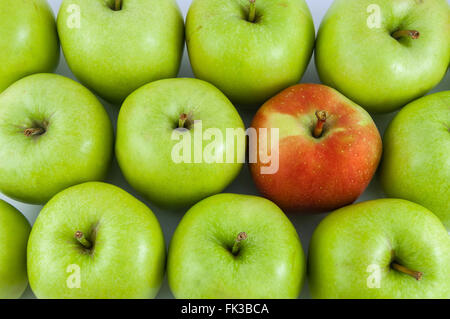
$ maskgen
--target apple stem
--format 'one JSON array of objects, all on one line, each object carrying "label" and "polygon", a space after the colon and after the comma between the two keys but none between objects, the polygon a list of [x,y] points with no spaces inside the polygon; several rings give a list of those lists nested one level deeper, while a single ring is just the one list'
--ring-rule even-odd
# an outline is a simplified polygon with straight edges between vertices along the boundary
[{"label": "apple stem", "polygon": [[245,232],[240,232],[237,236],[235,240],[234,244],[232,248],[232,254],[236,256],[239,253],[240,249],[240,245],[243,240],[247,239],[248,236],[247,235]]},{"label": "apple stem", "polygon": [[192,113],[186,114],[187,113],[182,113],[179,118],[178,124],[178,128],[184,128],[189,129],[192,123]]},{"label": "apple stem", "polygon": [[28,128],[24,130],[24,135],[28,137],[32,136],[41,135],[46,132],[44,128],[37,127],[39,128]]},{"label": "apple stem", "polygon": [[82,231],[76,231],[75,236],[75,237],[81,244],[83,246],[88,249],[92,247],[92,245],[85,237]]},{"label": "apple stem", "polygon": [[252,23],[255,21],[256,16],[256,12],[255,1],[257,0],[249,0],[250,4],[249,10],[248,21]]},{"label": "apple stem", "polygon": [[419,281],[422,279],[423,273],[421,272],[411,270],[406,267],[396,263],[392,263],[392,268],[400,272],[404,273],[413,277],[417,280]]},{"label": "apple stem", "polygon": [[399,39],[402,37],[410,37],[413,39],[417,39],[420,37],[420,33],[418,31],[414,30],[401,30],[394,32],[392,35],[392,37],[398,40]]},{"label": "apple stem", "polygon": [[188,118],[187,114],[183,113],[180,116],[178,126],[180,128],[185,128],[185,125]]},{"label": "apple stem", "polygon": [[321,137],[323,132],[323,128],[327,118],[327,112],[325,111],[316,111],[315,116],[316,114],[317,120],[317,121],[316,125],[314,129],[313,135],[316,139],[317,138]]},{"label": "apple stem", "polygon": [[122,6],[122,0],[115,0],[115,6],[114,10],[116,11],[120,11]]}]

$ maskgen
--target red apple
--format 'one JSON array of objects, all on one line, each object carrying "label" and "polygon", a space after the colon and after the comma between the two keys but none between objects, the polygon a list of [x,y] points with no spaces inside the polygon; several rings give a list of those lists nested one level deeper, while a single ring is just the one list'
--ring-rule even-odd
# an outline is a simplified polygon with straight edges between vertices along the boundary
[{"label": "red apple", "polygon": [[270,134],[271,128],[279,128],[279,142],[268,146],[270,155],[274,157],[278,144],[279,168],[274,174],[265,174],[260,168],[271,165],[263,161],[258,157],[255,163],[250,163],[252,177],[261,193],[273,201],[286,211],[311,213],[329,211],[352,203],[362,194],[372,178],[380,161],[382,146],[380,134],[370,115],[362,108],[332,88],[316,84],[299,84],[286,89],[268,101],[259,109],[252,122],[252,127],[257,130],[258,144],[262,144],[260,128],[267,128]]}]

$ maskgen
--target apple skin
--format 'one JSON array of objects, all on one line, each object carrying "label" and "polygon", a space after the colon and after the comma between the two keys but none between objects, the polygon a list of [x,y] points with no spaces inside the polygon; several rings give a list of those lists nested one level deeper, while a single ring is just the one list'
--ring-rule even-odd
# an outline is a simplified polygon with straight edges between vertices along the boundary
[{"label": "apple skin", "polygon": [[[315,55],[317,69],[322,83],[335,88],[370,112],[377,113],[391,112],[428,92],[440,82],[446,73],[450,57],[450,29],[449,6],[446,0],[415,1],[411,0],[394,1],[382,0],[335,0],[321,23],[317,38]],[[419,39],[403,38],[398,41],[390,35],[399,28],[420,31]],[[381,27],[369,29],[368,19],[375,13],[369,9],[377,4],[381,11]]]},{"label": "apple skin", "polygon": [[217,87],[228,96],[233,103],[248,108],[259,106],[272,96],[287,87],[299,82],[311,58],[315,37],[314,25],[308,6],[304,0],[256,0],[256,23],[247,22],[249,5],[249,1],[229,0],[193,0],[186,19],[186,42],[193,71],[196,77],[209,82]]},{"label": "apple skin", "polygon": [[[43,204],[60,191],[70,186],[87,181],[104,179],[109,167],[113,148],[113,130],[109,117],[102,105],[92,93],[77,82],[59,75],[51,74],[35,74],[17,81],[0,95],[0,191],[10,197],[23,202],[35,204]],[[39,126],[46,129],[43,135],[25,136],[25,129]]]},{"label": "apple skin", "polygon": [[[231,194],[219,194],[203,200],[191,208],[185,215],[176,230],[170,244],[168,258],[168,279],[171,290],[176,298],[201,299],[211,298],[226,299],[244,298],[251,299],[297,298],[302,288],[305,274],[305,260],[301,244],[295,228],[281,210],[273,203],[263,198],[255,196]],[[239,232],[246,232],[248,236],[241,244],[240,252],[235,256],[231,253],[231,249]]]},{"label": "apple skin", "polygon": [[[159,79],[176,77],[179,69],[184,45],[184,21],[175,0],[123,0],[121,11],[111,10],[114,0],[64,0],[60,8],[57,21],[59,35],[64,54],[70,69],[80,81],[103,98],[115,104],[120,104],[131,93],[142,85]],[[80,28],[72,28],[69,22],[74,12],[70,10],[74,5],[78,5],[80,9]]]},{"label": "apple skin", "polygon": [[27,220],[19,211],[9,204],[0,199],[0,299],[15,299],[20,297],[23,293],[27,286],[26,252],[28,239],[31,228]]},{"label": "apple skin", "polygon": [[[316,84],[299,84],[286,89],[265,103],[256,114],[251,125],[259,133],[260,128],[268,128],[268,138],[270,142],[270,128],[279,128],[279,170],[273,174],[261,174],[261,168],[267,165],[260,161],[250,164],[251,173],[256,186],[263,195],[273,201],[286,212],[311,213],[329,211],[349,204],[356,200],[368,185],[376,170],[381,156],[382,146],[381,137],[370,115],[360,107],[332,88]],[[319,110],[325,110],[329,115],[321,138],[315,138],[312,133],[317,120],[314,113]]]},{"label": "apple skin", "polygon": [[13,0],[1,0],[0,6],[0,93],[13,83],[24,77],[35,73],[50,72],[54,71],[59,61],[59,43],[54,16],[46,0],[21,1]]},{"label": "apple skin", "polygon": [[[442,224],[436,216],[426,209],[414,203],[399,199],[379,199],[347,206],[328,215],[315,230],[310,243],[308,262],[308,281],[311,294],[314,298],[336,298],[349,299],[412,298],[416,299],[435,298],[450,299],[450,238]],[[390,265],[393,260],[412,270],[423,272],[423,278],[419,281],[408,275],[392,269]],[[368,282],[370,274],[369,265],[378,265],[380,269],[380,288],[369,288]]]},{"label": "apple skin", "polygon": [[389,197],[402,198],[415,202],[429,209],[441,219],[449,232],[450,230],[450,166],[449,162],[450,154],[450,137],[449,133],[450,125],[450,91],[445,91],[427,96],[410,103],[398,113],[387,129],[384,136],[384,153],[380,173],[380,178],[383,189]]},{"label": "apple skin", "polygon": [[[39,298],[115,298],[154,298],[158,292],[164,276],[165,256],[165,247],[163,234],[158,221],[150,209],[128,193],[113,185],[97,182],[90,182],[71,187],[58,194],[47,203],[39,215],[32,229],[27,250],[29,282],[34,294]],[[69,265],[79,265],[81,288],[69,288],[67,284],[68,277],[72,274],[67,270]],[[74,233],[81,230],[92,244],[93,249],[87,250],[75,239]]]},{"label": "apple skin", "polygon": [[[126,100],[121,108],[117,123],[116,156],[122,172],[131,186],[157,205],[168,208],[178,208],[191,205],[206,197],[223,191],[236,177],[242,168],[245,154],[245,141],[240,145],[235,141],[234,150],[225,141],[227,127],[245,130],[243,122],[233,105],[219,90],[209,83],[197,79],[185,78],[159,80],[146,85],[131,94]],[[201,120],[203,133],[210,128],[219,129],[223,136],[223,141],[217,149],[224,150],[233,150],[235,158],[233,163],[195,163],[192,155],[192,163],[176,163],[172,158],[172,151],[175,145],[181,142],[172,139],[173,132],[177,127],[179,118],[182,113],[188,114],[192,112],[192,121]],[[183,134],[190,134],[193,145],[195,125]],[[203,140],[203,149],[209,142]],[[238,154],[242,154],[242,158],[238,158]],[[192,144],[191,150],[193,154],[194,149]]]}]

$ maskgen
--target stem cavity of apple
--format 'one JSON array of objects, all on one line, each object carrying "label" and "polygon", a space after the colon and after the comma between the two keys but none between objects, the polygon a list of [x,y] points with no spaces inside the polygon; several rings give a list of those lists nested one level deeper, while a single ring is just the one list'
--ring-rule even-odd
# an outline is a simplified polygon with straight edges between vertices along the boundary
[{"label": "stem cavity of apple", "polygon": [[191,112],[187,114],[186,113],[182,113],[179,118],[178,123],[178,128],[183,129],[181,128],[189,129],[193,123],[192,118],[192,114]]},{"label": "stem cavity of apple", "polygon": [[421,272],[411,270],[408,268],[399,264],[394,262],[391,265],[392,268],[400,272],[404,273],[413,277],[418,281],[419,281],[422,279],[423,273]]},{"label": "stem cavity of apple", "polygon": [[403,37],[409,37],[412,39],[418,39],[420,36],[420,32],[419,32],[415,30],[399,30],[393,33],[392,32],[392,37],[398,40]]},{"label": "stem cavity of apple", "polygon": [[235,240],[234,244],[231,251],[234,256],[237,256],[240,250],[240,246],[242,241],[246,240],[248,236],[245,232],[240,232],[237,236]]},{"label": "stem cavity of apple", "polygon": [[324,125],[326,121],[327,117],[327,112],[325,111],[316,111],[315,116],[316,114],[317,122],[314,128],[313,135],[315,138],[319,138],[322,136],[323,132]]},{"label": "stem cavity of apple", "polygon": [[114,7],[114,11],[120,11],[122,7],[122,0],[115,0]]},{"label": "stem cavity of apple", "polygon": [[24,134],[25,136],[30,137],[44,134],[45,133],[45,129],[40,127],[35,127],[37,128],[28,128],[24,130]]},{"label": "stem cavity of apple", "polygon": [[84,248],[89,249],[93,246],[92,245],[85,237],[83,233],[84,232],[78,231],[75,232],[75,237]]},{"label": "stem cavity of apple", "polygon": [[255,1],[257,0],[249,0],[250,4],[249,10],[248,21],[254,24],[256,16],[256,12]]}]

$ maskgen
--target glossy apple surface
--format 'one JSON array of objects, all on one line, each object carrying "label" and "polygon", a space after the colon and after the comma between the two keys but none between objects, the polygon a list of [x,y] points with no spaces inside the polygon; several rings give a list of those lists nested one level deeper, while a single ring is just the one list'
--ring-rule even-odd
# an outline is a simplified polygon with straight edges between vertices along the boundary
[{"label": "glossy apple surface", "polygon": [[22,295],[28,284],[26,264],[26,254],[28,237],[31,229],[30,225],[26,219],[19,211],[9,204],[0,199],[0,299],[13,299],[18,298]]},{"label": "glossy apple surface", "polygon": [[[259,109],[252,122],[252,127],[256,129],[261,144],[261,129],[268,128],[268,141],[271,141],[271,129],[279,129],[279,142],[268,146],[274,156],[278,151],[279,163],[279,170],[271,174],[264,174],[261,169],[267,165],[259,156],[257,163],[251,163],[250,167],[253,179],[262,194],[272,200],[286,212],[297,212],[308,213],[328,211],[351,203],[357,199],[369,183],[377,168],[381,155],[382,144],[379,133],[372,119],[367,112],[332,88],[316,84],[302,84],[290,87],[268,101]],[[327,116],[321,136],[315,137],[313,133],[318,121],[316,111],[325,111]]]},{"label": "glossy apple surface", "polygon": [[131,93],[142,85],[159,79],[176,77],[179,69],[184,43],[184,22],[175,0],[122,0],[120,9],[115,11],[115,0],[64,0],[60,8],[57,21],[59,34],[64,54],[70,68],[77,78],[88,87],[110,102],[120,104]]},{"label": "glossy apple surface", "polygon": [[[116,186],[97,182],[90,182],[71,187],[58,194],[44,206],[34,225],[30,236],[27,253],[28,263],[28,274],[31,288],[38,298],[151,298],[156,296],[164,276],[165,254],[164,238],[158,221],[150,209],[141,202]],[[75,234],[80,231],[89,245],[76,239]]]},{"label": "glossy apple surface", "polygon": [[59,45],[54,16],[46,0],[31,0],[27,1],[7,0],[1,0],[0,6],[0,93],[16,81],[26,76],[34,73],[51,72],[56,68],[59,60]]},{"label": "glossy apple surface", "polygon": [[[450,238],[439,219],[428,210],[414,203],[399,199],[379,199],[344,207],[330,214],[319,224],[312,237],[309,250],[308,265],[308,281],[311,294],[316,298],[343,298],[347,299],[380,298],[420,299],[429,298],[450,298]],[[403,272],[408,270],[411,274]]]},{"label": "glossy apple surface", "polygon": [[108,169],[112,154],[113,131],[109,117],[104,108],[93,94],[81,85],[70,79],[54,74],[35,74],[22,79],[15,83],[0,95],[0,191],[10,197],[27,203],[42,204],[48,201],[53,195],[70,186],[87,181],[104,179]]},{"label": "glossy apple surface", "polygon": [[412,102],[399,112],[389,126],[384,136],[384,151],[380,179],[387,196],[406,199],[422,205],[430,210],[440,218],[450,232],[450,100],[450,91],[445,91],[427,96]]},{"label": "glossy apple surface", "polygon": [[[242,140],[237,137],[226,140],[227,129],[237,129],[244,133],[244,125],[238,113],[231,103],[217,88],[206,82],[197,79],[180,78],[157,81],[144,86],[136,91],[127,98],[120,111],[117,128],[116,154],[121,170],[131,186],[148,198],[151,202],[164,207],[178,207],[191,205],[208,196],[220,192],[233,181],[241,169],[245,154],[245,136]],[[191,140],[185,150],[174,151],[186,138]],[[216,139],[210,135],[210,140],[206,140],[207,132],[217,131],[221,137]],[[179,127],[180,118],[185,115],[189,116],[185,126]],[[204,141],[200,136],[200,144],[195,136],[196,130],[203,135]],[[184,157],[179,161],[174,158],[174,152]],[[208,161],[206,154],[212,154],[212,161]],[[212,140],[216,141],[215,147],[210,149]],[[184,160],[185,153],[189,155],[190,159]],[[226,162],[227,155],[231,157],[232,161]],[[195,153],[200,154],[197,162]],[[174,131],[181,132],[177,136]],[[200,125],[194,122],[201,121]]]},{"label": "glossy apple surface", "polygon": [[[446,0],[428,0],[422,1],[406,0],[398,1],[376,0],[336,0],[329,9],[321,24],[318,34],[315,53],[317,70],[323,83],[335,88],[370,112],[391,112],[428,92],[441,81],[447,70],[450,59],[450,30],[449,5]],[[399,36],[398,31],[414,31],[416,39],[409,35]]]},{"label": "glossy apple surface", "polygon": [[193,71],[196,77],[212,83],[228,96],[234,104],[245,106],[258,107],[268,99],[283,89],[298,82],[301,78],[309,62],[314,44],[315,36],[313,21],[305,0],[255,0],[255,18],[253,22],[249,21],[250,0],[193,0],[186,19],[186,42]]},{"label": "glossy apple surface", "polygon": [[[261,197],[231,194],[219,194],[208,198],[198,203],[188,211],[176,229],[170,245],[168,259],[168,279],[170,287],[175,297],[192,299],[199,298],[217,298],[221,299],[234,298],[261,299],[272,298],[296,298],[299,294],[303,284],[305,265],[302,247],[295,229],[283,212],[273,203]],[[247,238],[241,241],[237,251],[232,252],[238,235],[243,232]]]}]

